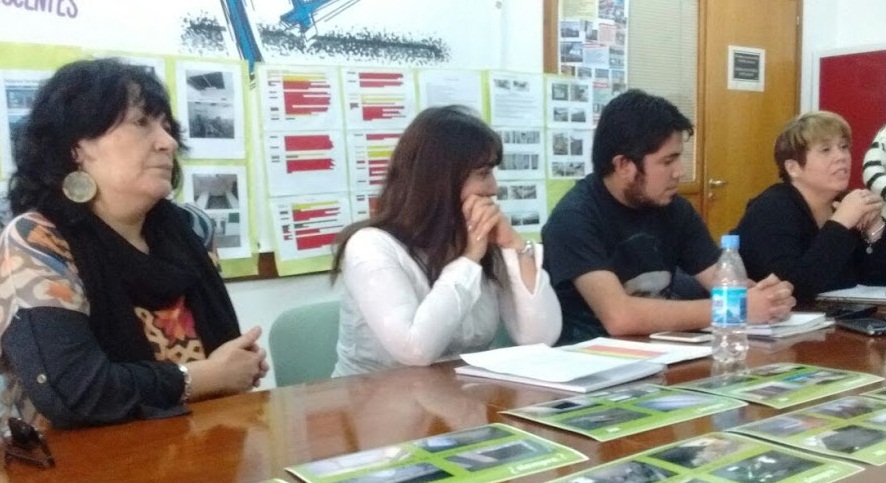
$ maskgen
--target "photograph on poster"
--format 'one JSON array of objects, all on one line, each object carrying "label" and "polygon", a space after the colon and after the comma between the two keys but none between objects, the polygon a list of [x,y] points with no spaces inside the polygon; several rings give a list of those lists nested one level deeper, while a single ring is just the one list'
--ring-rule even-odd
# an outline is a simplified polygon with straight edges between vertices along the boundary
[{"label": "photograph on poster", "polygon": [[209,215],[213,221],[215,232],[215,237],[216,247],[220,249],[237,248],[241,247],[241,236],[243,228],[240,222],[240,216],[239,212],[229,213],[213,213]]},{"label": "photograph on poster", "polygon": [[768,419],[757,423],[746,426],[742,429],[749,431],[758,432],[781,437],[785,437],[804,432],[831,424],[831,421],[805,414],[799,413],[788,415]]},{"label": "photograph on poster", "polygon": [[687,468],[696,468],[721,459],[727,456],[744,450],[744,444],[734,440],[715,437],[700,437],[657,453],[649,455],[654,458]]},{"label": "photograph on poster", "polygon": [[755,483],[763,481],[772,482],[782,481],[792,476],[822,465],[822,463],[808,459],[804,459],[775,450],[757,455],[724,467],[710,474],[732,481],[746,483]]},{"label": "photograph on poster", "polygon": [[508,217],[511,224],[519,233],[534,233],[539,232],[542,226],[547,220],[547,205],[546,186],[543,180],[531,181],[500,181],[496,198],[501,212]]},{"label": "photograph on poster", "polygon": [[581,39],[581,30],[579,21],[570,20],[560,21],[560,26],[559,35],[561,39]]},{"label": "photograph on poster", "polygon": [[546,91],[545,78],[539,74],[524,74],[509,72],[499,72],[491,71],[489,75],[488,86],[489,90],[490,118],[489,124],[495,128],[528,126],[537,127],[544,126],[544,97],[551,91]]},{"label": "photograph on poster", "polygon": [[14,149],[14,142],[17,137],[18,130],[22,128],[30,113],[38,89],[42,84],[52,73],[48,71],[5,70],[0,72],[0,115],[0,178],[7,180],[15,168],[12,156]]},{"label": "photograph on poster", "polygon": [[233,99],[232,75],[228,72],[213,72],[187,71],[187,83],[189,87],[188,114],[188,121],[189,135],[192,139],[207,138],[213,138],[234,139],[234,123],[235,113]]},{"label": "photograph on poster", "polygon": [[518,128],[512,129],[502,128],[497,130],[502,140],[503,155],[502,161],[495,169],[495,176],[499,181],[512,180],[544,179],[544,140],[541,129],[525,128]]},{"label": "photograph on poster", "polygon": [[849,425],[840,427],[804,438],[801,442],[801,444],[812,447],[817,447],[848,454],[856,453],[861,450],[878,444],[886,440],[886,433],[877,429],[864,427],[856,425]]},{"label": "photograph on poster", "polygon": [[239,208],[237,174],[194,174],[192,180],[194,188],[194,197],[191,201],[203,210],[214,210],[218,209],[229,210]]},{"label": "photograph on poster", "polygon": [[245,123],[242,77],[242,66],[238,64],[181,62],[176,63],[177,107],[177,114],[184,127],[183,131],[185,143],[190,147],[186,155],[191,159],[243,159],[245,155],[244,127]]},{"label": "photograph on poster", "polygon": [[582,62],[582,57],[583,43],[581,42],[565,41],[560,43],[560,59],[561,63],[578,63]]},{"label": "photograph on poster", "polygon": [[569,84],[556,82],[551,84],[551,99],[559,101],[565,101],[569,100]]},{"label": "photograph on poster", "polygon": [[677,474],[669,470],[645,462],[637,461],[626,461],[619,464],[605,467],[599,469],[582,473],[580,477],[569,480],[569,483],[648,483],[666,480]]},{"label": "photograph on poster", "polygon": [[212,219],[215,230],[215,241],[220,259],[245,258],[251,256],[249,237],[249,210],[246,201],[246,168],[241,166],[187,166],[183,167],[183,183],[182,194],[185,202],[193,204],[203,210]]},{"label": "photograph on poster", "polygon": [[509,154],[504,154],[502,162],[497,168],[504,171],[525,170],[537,170],[539,166],[539,154],[533,154],[511,153]]},{"label": "photograph on poster", "polygon": [[571,426],[586,430],[592,430],[597,428],[639,419],[649,417],[647,414],[616,407],[613,407],[567,419],[562,420],[561,423]]},{"label": "photograph on poster", "polygon": [[590,86],[586,84],[575,83],[570,85],[570,94],[569,101],[585,102],[589,102],[589,90]]},{"label": "photograph on poster", "polygon": [[533,458],[554,452],[551,448],[530,440],[517,440],[467,451],[445,458],[448,461],[456,464],[469,471],[474,472],[511,462]]}]

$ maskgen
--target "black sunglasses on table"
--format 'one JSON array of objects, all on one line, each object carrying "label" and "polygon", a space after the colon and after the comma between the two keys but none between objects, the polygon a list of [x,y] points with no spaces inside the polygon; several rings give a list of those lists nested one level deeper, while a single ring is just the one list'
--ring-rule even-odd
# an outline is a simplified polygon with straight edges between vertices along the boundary
[{"label": "black sunglasses on table", "polygon": [[8,466],[12,460],[17,460],[43,468],[49,468],[55,466],[55,461],[42,433],[34,426],[17,417],[9,417],[8,422],[8,431],[4,436],[4,463]]}]

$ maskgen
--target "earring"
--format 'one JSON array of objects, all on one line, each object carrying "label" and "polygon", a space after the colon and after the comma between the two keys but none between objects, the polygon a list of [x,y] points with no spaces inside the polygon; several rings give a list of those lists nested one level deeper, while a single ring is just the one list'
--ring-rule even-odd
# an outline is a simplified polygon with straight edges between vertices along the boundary
[{"label": "earring", "polygon": [[76,203],[85,203],[94,198],[97,192],[97,187],[92,177],[87,173],[81,170],[70,172],[64,179],[62,185],[62,190],[65,196],[70,200]]}]

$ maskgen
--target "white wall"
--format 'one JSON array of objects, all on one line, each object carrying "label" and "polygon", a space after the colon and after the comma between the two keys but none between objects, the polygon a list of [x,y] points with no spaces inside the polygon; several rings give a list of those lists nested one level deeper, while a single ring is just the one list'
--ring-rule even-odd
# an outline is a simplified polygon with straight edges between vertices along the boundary
[{"label": "white wall", "polygon": [[886,2],[878,0],[804,0],[803,7],[802,57],[801,78],[801,111],[811,110],[814,105],[813,95],[816,71],[814,66],[816,53],[845,49],[850,50],[864,50],[865,46],[879,45],[882,49],[886,44],[886,30],[878,20],[886,16]]},{"label": "white wall", "polygon": [[[277,316],[287,309],[309,303],[323,302],[337,298],[340,294],[340,286],[331,287],[329,274],[318,274],[257,281],[239,282],[229,282],[227,287],[243,331],[257,325],[263,328],[260,343],[264,348],[268,348],[268,336],[272,323]],[[261,385],[262,389],[275,387],[273,368]]]}]

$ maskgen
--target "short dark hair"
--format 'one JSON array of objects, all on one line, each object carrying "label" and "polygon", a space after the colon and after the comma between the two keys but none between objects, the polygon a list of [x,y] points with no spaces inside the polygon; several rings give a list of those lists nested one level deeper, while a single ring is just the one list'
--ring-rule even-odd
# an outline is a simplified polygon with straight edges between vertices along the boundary
[{"label": "short dark hair", "polygon": [[[126,64],[117,59],[78,60],[63,66],[38,89],[30,115],[14,135],[13,148],[16,170],[10,178],[9,202],[15,216],[31,209],[52,217],[53,221],[78,221],[89,207],[69,201],[63,194],[61,187],[65,176],[78,169],[73,154],[74,149],[81,140],[96,139],[123,120],[130,106],[137,105],[143,108],[145,115],[152,118],[165,116],[170,124],[170,133],[182,149],[181,128],[172,115],[169,97],[161,81],[144,67]],[[171,184],[177,189],[181,181],[181,166],[175,156]]]},{"label": "short dark hair", "polygon": [[604,108],[597,126],[593,142],[592,159],[594,172],[602,178],[615,170],[612,161],[615,156],[622,155],[634,162],[640,171],[644,171],[643,160],[645,155],[656,152],[670,136],[677,132],[686,133],[691,137],[694,132],[691,121],[686,117],[670,102],[662,97],[651,95],[639,89],[631,89],[612,99]]},{"label": "short dark hair", "polygon": [[[462,212],[461,190],[472,170],[499,165],[502,159],[502,143],[499,135],[467,108],[463,106],[430,107],[417,115],[404,132],[392,154],[384,186],[379,197],[375,214],[368,220],[350,225],[339,236],[332,274],[333,278],[337,275],[348,240],[355,232],[364,227],[375,227],[386,231],[405,245],[410,254],[423,268],[430,284],[437,279],[445,265],[462,255],[467,245],[466,220]],[[495,280],[494,263],[501,254],[491,246],[481,263],[487,276]]]},{"label": "short dark hair", "polygon": [[788,160],[793,159],[802,167],[806,165],[806,155],[813,144],[826,141],[830,138],[844,139],[849,144],[852,139],[851,128],[845,119],[838,114],[827,111],[815,111],[802,114],[791,120],[777,137],[774,147],[774,156],[780,177],[785,183],[790,181],[785,165]]}]

